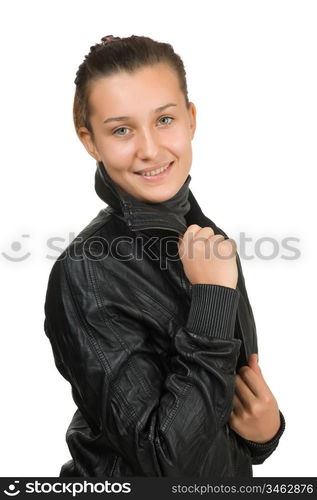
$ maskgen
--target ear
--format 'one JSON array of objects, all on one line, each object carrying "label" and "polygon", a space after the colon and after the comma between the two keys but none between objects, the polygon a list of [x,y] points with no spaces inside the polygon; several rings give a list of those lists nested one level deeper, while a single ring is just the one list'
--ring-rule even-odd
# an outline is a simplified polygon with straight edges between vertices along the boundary
[{"label": "ear", "polygon": [[77,132],[77,134],[80,140],[83,144],[88,153],[97,161],[102,161],[100,156],[99,154],[91,133],[86,127],[80,127]]},{"label": "ear", "polygon": [[191,139],[193,139],[195,133],[196,127],[196,115],[197,111],[195,106],[193,102],[191,102],[190,101],[188,110],[190,123],[191,133]]}]

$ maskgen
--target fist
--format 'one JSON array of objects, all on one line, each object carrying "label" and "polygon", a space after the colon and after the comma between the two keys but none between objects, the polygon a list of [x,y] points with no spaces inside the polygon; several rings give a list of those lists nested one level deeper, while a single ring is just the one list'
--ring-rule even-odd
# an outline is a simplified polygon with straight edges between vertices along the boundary
[{"label": "fist", "polygon": [[196,224],[191,224],[187,229],[183,236],[179,238],[178,245],[178,250],[185,273],[189,281],[193,284],[213,284],[236,288],[238,277],[238,272],[236,260],[236,244],[234,240],[230,239],[225,239],[223,235],[215,234],[211,227],[202,227]]}]

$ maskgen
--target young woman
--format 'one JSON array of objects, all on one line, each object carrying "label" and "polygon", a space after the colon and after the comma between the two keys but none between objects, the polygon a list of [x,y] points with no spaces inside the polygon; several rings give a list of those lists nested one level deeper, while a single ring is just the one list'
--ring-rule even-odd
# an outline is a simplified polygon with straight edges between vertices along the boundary
[{"label": "young woman", "polygon": [[[195,477],[252,476],[252,464],[260,464],[274,451],[284,430],[285,421],[257,363],[256,328],[235,243],[203,213],[189,188],[192,157],[191,143],[196,128],[196,108],[188,99],[184,65],[171,46],[139,35],[122,38],[109,35],[92,47],[77,71],[74,105],[74,123],[79,138],[90,155],[96,160],[95,189],[100,198],[107,204],[56,260],[50,273],[45,304],[45,331],[51,343],[57,369],[71,384],[73,398],[78,408],[67,431],[66,438],[72,458],[61,467],[60,476],[190,476]],[[220,188],[217,195],[220,202],[223,196]]]}]

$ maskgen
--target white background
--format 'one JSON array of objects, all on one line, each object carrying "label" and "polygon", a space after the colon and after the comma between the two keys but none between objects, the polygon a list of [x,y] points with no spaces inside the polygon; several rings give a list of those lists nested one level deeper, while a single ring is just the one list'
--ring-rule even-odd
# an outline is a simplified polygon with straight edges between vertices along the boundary
[{"label": "white background", "polygon": [[[78,140],[71,121],[75,74],[89,48],[107,33],[117,36],[144,35],[170,43],[183,59],[187,73],[189,97],[197,106],[197,129],[193,144],[194,154],[191,188],[207,216],[240,244],[241,233],[248,237],[247,252],[253,259],[241,259],[250,300],[256,320],[262,371],[285,416],[287,427],[277,450],[264,464],[253,467],[255,476],[316,476],[316,285],[316,207],[313,199],[316,189],[316,93],[317,85],[316,62],[317,32],[316,2],[304,0],[228,1],[93,1],[30,1],[1,2],[0,22],[1,78],[1,248],[0,261],[1,283],[1,476],[58,476],[62,464],[70,458],[65,439],[66,429],[76,408],[71,397],[71,387],[56,370],[50,345],[43,328],[45,294],[49,272],[55,259],[74,237],[105,205],[94,192],[95,163]],[[259,238],[274,238],[278,253],[274,259],[265,259],[254,252]],[[287,260],[281,256],[295,256],[283,247],[283,238],[298,238],[289,244],[299,250],[297,259]],[[47,239],[60,238],[59,251],[48,250]],[[273,244],[260,242],[260,251],[268,257],[272,254]]]}]

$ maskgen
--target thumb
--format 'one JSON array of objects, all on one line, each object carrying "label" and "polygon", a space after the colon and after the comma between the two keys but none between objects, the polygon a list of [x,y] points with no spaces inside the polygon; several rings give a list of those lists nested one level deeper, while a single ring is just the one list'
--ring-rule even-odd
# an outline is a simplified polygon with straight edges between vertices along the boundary
[{"label": "thumb", "polygon": [[258,354],[256,353],[252,353],[254,354],[251,354],[248,360],[248,366],[256,372],[256,373],[261,374],[261,370],[258,364]]}]

